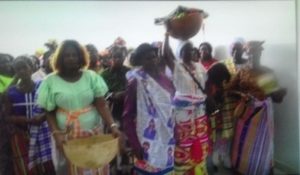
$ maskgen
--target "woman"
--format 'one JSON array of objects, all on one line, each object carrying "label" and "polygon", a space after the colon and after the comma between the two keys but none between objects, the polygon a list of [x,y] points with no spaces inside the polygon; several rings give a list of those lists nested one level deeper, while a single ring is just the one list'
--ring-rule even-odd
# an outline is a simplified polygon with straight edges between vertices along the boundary
[{"label": "woman", "polygon": [[33,175],[48,174],[50,175],[55,174],[54,167],[51,158],[50,138],[50,134],[47,123],[45,121],[45,114],[43,110],[36,105],[37,87],[38,89],[39,83],[32,82],[31,76],[33,72],[33,64],[29,58],[25,56],[19,56],[13,62],[13,67],[19,80],[17,84],[10,87],[7,91],[5,99],[5,107],[6,121],[12,125],[11,132],[11,146],[13,154],[14,173],[17,175]]},{"label": "woman", "polygon": [[109,93],[108,92],[109,97],[107,99],[110,103],[111,109],[114,119],[115,119],[120,123],[122,128],[122,117],[121,119],[123,109],[124,97],[127,82],[126,75],[126,74],[130,69],[122,65],[127,54],[127,49],[124,47],[113,46],[115,47],[111,48],[112,64],[109,68],[105,69],[101,74],[101,75],[107,84]]},{"label": "woman", "polygon": [[[56,143],[59,153],[58,163],[62,170],[65,166],[62,148],[65,139],[73,139],[87,137],[101,133],[101,118],[103,118],[110,128],[114,136],[120,136],[120,132],[113,120],[105,101],[104,96],[107,91],[107,87],[102,78],[94,72],[86,69],[89,63],[89,58],[85,49],[76,40],[65,40],[62,44],[56,51],[52,61],[52,67],[55,72],[49,75],[42,83],[39,90],[38,104],[44,108],[48,113],[47,119]],[[57,174],[85,174],[85,173],[106,175],[109,172],[107,166],[102,169],[83,169],[76,167],[68,162],[68,168],[67,172],[57,172]],[[69,132],[65,131],[70,128]]]},{"label": "woman", "polygon": [[[123,116],[124,128],[136,159],[134,162],[134,171],[135,175],[171,175],[173,171],[174,162],[168,161],[169,154],[175,155],[167,149],[174,150],[174,140],[173,136],[174,128],[173,122],[171,116],[171,97],[174,93],[174,88],[171,81],[161,72],[158,65],[159,61],[154,48],[150,44],[144,43],[137,47],[134,55],[131,60],[133,66],[142,66],[133,71],[126,90],[125,105]],[[150,124],[151,130],[149,127]]]},{"label": "woman", "polygon": [[165,40],[164,52],[167,65],[168,65],[173,73],[173,81],[176,91],[173,101],[173,116],[175,120],[175,138],[176,142],[175,155],[175,173],[179,175],[198,175],[207,174],[206,167],[206,162],[205,160],[209,151],[209,134],[208,119],[205,110],[205,104],[206,96],[204,92],[204,88],[206,77],[205,69],[199,64],[193,62],[193,46],[190,42],[186,42],[181,45],[182,46],[178,53],[181,60],[176,61],[169,47],[169,35],[167,32]]},{"label": "woman", "polygon": [[52,72],[50,62],[51,58],[53,54],[53,52],[47,52],[47,53],[43,55],[42,60],[42,64],[40,68],[35,72],[32,75],[33,82],[34,81],[42,81],[46,76]]},{"label": "woman", "polygon": [[245,42],[244,40],[240,38],[233,42],[230,52],[232,58],[229,58],[222,61],[227,67],[232,76],[235,76],[238,72],[240,70],[249,67],[251,67],[251,62],[247,59],[243,58],[245,51]]},{"label": "woman", "polygon": [[[111,55],[112,65],[108,68],[104,70],[101,74],[108,87],[108,92],[106,96],[106,99],[109,103],[112,115],[116,122],[120,124],[120,128],[123,132],[123,125],[122,116],[124,105],[124,101],[126,85],[127,83],[126,74],[130,69],[123,65],[124,60],[127,54],[127,50],[126,47],[116,45],[111,48]],[[122,172],[126,171],[126,167],[133,166],[129,165],[129,158],[126,153],[121,156],[117,157],[116,161],[111,164],[111,170],[112,175],[116,174],[118,175],[122,175]],[[118,172],[113,173],[115,169]],[[115,164],[115,168],[114,167]]]},{"label": "woman", "polygon": [[85,46],[89,54],[90,59],[89,68],[87,69],[95,71],[98,75],[99,74],[100,68],[100,59],[99,57],[97,47],[92,44],[88,44]]},{"label": "woman", "polygon": [[236,132],[234,138],[232,150],[232,160],[233,168],[238,172],[247,175],[258,174],[267,175],[273,172],[273,151],[274,145],[273,141],[274,137],[274,133],[273,129],[274,127],[272,102],[281,103],[286,93],[286,89],[279,87],[273,71],[270,69],[260,64],[260,59],[263,48],[262,46],[263,42],[257,41],[249,41],[246,46],[246,53],[248,54],[253,66],[239,71],[239,72],[233,80],[230,89],[238,92],[243,97],[235,110],[235,114],[239,117],[236,126]]},{"label": "woman", "polygon": [[200,44],[199,48],[200,58],[200,62],[207,71],[213,64],[217,62],[217,60],[212,57],[212,48],[211,44],[207,42],[204,42]]},{"label": "woman", "polygon": [[[235,108],[237,104],[237,98],[231,94],[227,87],[230,82],[231,76],[229,71],[223,63],[216,63],[207,71],[208,79],[206,83],[206,89],[207,95],[213,97],[214,103],[215,101],[216,106],[219,111],[209,116],[212,128],[212,137],[214,142],[213,151],[214,163],[222,166],[227,168],[231,168],[231,145],[234,133],[234,128],[236,119],[233,114]],[[210,166],[212,166],[212,162],[210,162]]]}]

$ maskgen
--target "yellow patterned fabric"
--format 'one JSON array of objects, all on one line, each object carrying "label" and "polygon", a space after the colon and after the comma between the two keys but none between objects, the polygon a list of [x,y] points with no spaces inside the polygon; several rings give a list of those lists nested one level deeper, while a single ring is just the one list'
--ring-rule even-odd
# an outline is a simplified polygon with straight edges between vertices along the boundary
[{"label": "yellow patterned fabric", "polygon": [[237,71],[234,63],[233,58],[228,58],[222,61],[221,62],[226,65],[226,66],[228,70],[232,76],[236,75]]}]

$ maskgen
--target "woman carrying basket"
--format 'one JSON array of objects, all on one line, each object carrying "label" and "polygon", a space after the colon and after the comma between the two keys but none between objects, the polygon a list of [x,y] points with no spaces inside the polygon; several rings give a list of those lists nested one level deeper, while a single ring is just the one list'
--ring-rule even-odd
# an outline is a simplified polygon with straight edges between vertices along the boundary
[{"label": "woman carrying basket", "polygon": [[[89,58],[85,49],[76,40],[65,40],[57,50],[52,61],[52,65],[54,72],[47,77],[42,83],[39,89],[38,104],[48,111],[47,120],[52,131],[58,150],[59,156],[57,174],[66,174],[66,170],[69,175],[78,174],[83,175],[88,173],[95,175],[108,175],[108,165],[98,169],[87,169],[79,168],[64,159],[62,146],[66,139],[84,138],[99,134],[101,133],[101,118],[110,126],[111,131],[114,136],[121,136],[121,134],[113,120],[105,101],[104,96],[108,90],[106,85],[102,78],[92,71],[86,70],[89,64]],[[60,167],[67,167],[67,170],[63,168],[61,173],[60,171]],[[70,132],[66,132],[68,128],[72,128]]]}]

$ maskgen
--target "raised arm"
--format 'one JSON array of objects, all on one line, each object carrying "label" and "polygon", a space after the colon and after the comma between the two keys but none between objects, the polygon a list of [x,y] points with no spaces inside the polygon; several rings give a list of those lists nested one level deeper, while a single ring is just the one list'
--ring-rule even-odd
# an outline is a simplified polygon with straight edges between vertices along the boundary
[{"label": "raised arm", "polygon": [[165,38],[163,46],[163,52],[162,57],[165,61],[168,66],[171,70],[173,73],[174,69],[174,62],[175,58],[173,53],[169,45],[169,33],[167,32],[166,31]]}]

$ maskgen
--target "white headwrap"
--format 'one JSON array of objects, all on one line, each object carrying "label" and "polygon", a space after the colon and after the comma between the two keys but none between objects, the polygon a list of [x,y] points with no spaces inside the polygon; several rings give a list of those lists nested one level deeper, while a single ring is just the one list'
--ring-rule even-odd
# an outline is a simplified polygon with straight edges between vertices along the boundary
[{"label": "white headwrap", "polygon": [[246,43],[245,39],[241,37],[238,37],[234,39],[232,43],[232,44],[235,43],[240,42],[241,44],[245,44]]}]

